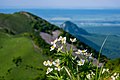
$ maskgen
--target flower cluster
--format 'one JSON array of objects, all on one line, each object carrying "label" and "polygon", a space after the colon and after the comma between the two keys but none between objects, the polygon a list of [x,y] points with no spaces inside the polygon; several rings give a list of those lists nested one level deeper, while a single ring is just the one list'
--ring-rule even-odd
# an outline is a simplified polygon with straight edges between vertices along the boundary
[{"label": "flower cluster", "polygon": [[94,74],[91,70],[91,73],[86,75],[87,79],[90,80],[91,80],[91,78],[95,76],[95,72]]},{"label": "flower cluster", "polygon": [[76,64],[80,66],[84,65],[85,61],[84,59],[81,59],[76,62],[79,64]]},{"label": "flower cluster", "polygon": [[105,69],[105,67],[102,71],[102,74],[106,73],[104,72],[109,72],[109,69]]},{"label": "flower cluster", "polygon": [[60,66],[60,60],[58,59],[54,60],[56,61],[52,61],[48,60],[43,62],[43,63],[44,66],[48,66],[46,74],[48,74],[54,70],[60,71],[62,68]]},{"label": "flower cluster", "polygon": [[116,80],[119,76],[119,73],[114,73],[111,77],[112,80]]},{"label": "flower cluster", "polygon": [[[56,44],[57,42],[61,42],[63,44],[67,43],[66,42],[66,37],[64,37],[60,36],[57,40],[57,38],[52,42],[51,43],[52,46],[50,47],[50,51],[52,51],[56,48]],[[61,49],[62,51],[63,46],[62,45],[59,49],[58,47],[58,53]]]},{"label": "flower cluster", "polygon": [[[50,76],[56,80],[58,79],[58,80],[62,80],[66,79],[70,80],[74,80],[74,79],[76,77],[78,78],[76,79],[75,80],[79,80],[81,77],[81,80],[104,80],[105,77],[106,79],[106,75],[109,75],[109,78],[113,79],[111,80],[116,80],[119,76],[119,74],[118,73],[114,73],[110,78],[110,74],[111,76],[109,69],[105,69],[104,67],[101,67],[101,69],[96,66],[94,66],[93,62],[92,62],[94,58],[92,57],[92,53],[87,53],[90,52],[86,49],[80,50],[79,48],[76,52],[76,49],[72,49],[73,44],[70,45],[72,45],[70,50],[67,50],[66,39],[66,37],[59,36],[61,37],[57,38],[52,42],[51,43],[52,46],[50,47],[50,51],[53,51],[55,49],[57,50],[56,57],[54,58],[59,57],[55,60],[48,60],[43,62],[44,66],[48,67],[47,68],[46,74],[52,73],[51,72],[55,74],[55,75],[50,74]],[[70,41],[73,43],[77,41],[76,38],[70,38]],[[88,70],[84,72],[83,70],[87,69],[85,70]],[[63,75],[63,72],[65,72],[65,75]],[[95,69],[96,67],[96,71],[95,73]],[[97,70],[98,69],[100,70]],[[73,78],[72,77],[73,75]],[[57,76],[57,79],[56,78]]]}]

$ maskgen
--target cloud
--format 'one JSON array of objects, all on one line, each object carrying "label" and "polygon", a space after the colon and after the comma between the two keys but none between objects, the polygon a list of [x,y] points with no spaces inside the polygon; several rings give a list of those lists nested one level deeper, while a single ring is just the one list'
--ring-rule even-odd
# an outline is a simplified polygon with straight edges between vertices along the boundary
[{"label": "cloud", "polygon": [[56,20],[54,21],[58,20],[62,20],[66,21],[73,20],[70,18],[60,17],[56,17],[54,18],[49,19],[52,20]]}]

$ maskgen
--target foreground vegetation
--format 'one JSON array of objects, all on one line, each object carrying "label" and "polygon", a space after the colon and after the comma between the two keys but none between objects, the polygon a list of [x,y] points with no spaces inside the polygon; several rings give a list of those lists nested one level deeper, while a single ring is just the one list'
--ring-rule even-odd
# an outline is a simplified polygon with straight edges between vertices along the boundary
[{"label": "foreground vegetation", "polygon": [[[98,60],[96,65],[94,62],[94,57],[92,57],[92,53],[88,53],[87,50],[80,50],[79,48],[79,50],[75,52],[73,48],[73,46],[72,44],[70,49],[67,49],[66,41],[66,37],[61,37],[61,36],[57,39],[56,39],[52,42],[51,43],[52,45],[50,51],[52,51],[57,48],[57,53],[55,53],[54,58],[55,56],[55,61],[54,59],[45,61],[43,63],[47,68],[46,74],[48,78],[48,80],[119,80],[120,78],[118,70],[117,72],[113,72],[112,69],[105,68],[107,67],[103,65],[105,64],[103,62],[102,65],[98,65],[100,64],[99,61],[100,56],[99,58],[98,56]],[[76,38],[72,39],[70,37],[70,41],[73,43],[76,42]],[[102,46],[101,49],[102,51]],[[73,55],[74,53],[74,57]],[[103,44],[104,46],[104,43]],[[118,63],[119,65],[119,62]]]}]

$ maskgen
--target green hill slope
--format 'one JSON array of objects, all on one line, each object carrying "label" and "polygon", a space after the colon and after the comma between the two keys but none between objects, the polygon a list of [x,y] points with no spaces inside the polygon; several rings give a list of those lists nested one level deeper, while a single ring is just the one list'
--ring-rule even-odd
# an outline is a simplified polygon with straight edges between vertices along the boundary
[{"label": "green hill slope", "polygon": [[15,35],[16,34],[23,32],[27,32],[31,30],[31,24],[30,26],[31,19],[30,19],[26,16],[22,14],[15,13],[14,15],[12,14],[0,14],[0,27],[4,28],[4,29],[8,30],[8,32],[12,31]]},{"label": "green hill slope", "polygon": [[0,33],[0,80],[28,80],[28,79],[30,80],[34,79],[39,76],[43,77],[45,73],[43,64],[41,63],[45,60],[49,58],[47,57],[42,55],[40,50],[35,49],[31,40],[25,37],[14,37],[8,34]]}]

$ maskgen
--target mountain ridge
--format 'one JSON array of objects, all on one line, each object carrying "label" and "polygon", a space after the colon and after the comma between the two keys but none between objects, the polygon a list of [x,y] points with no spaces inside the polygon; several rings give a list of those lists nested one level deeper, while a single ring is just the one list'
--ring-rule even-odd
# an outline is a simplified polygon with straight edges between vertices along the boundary
[{"label": "mountain ridge", "polygon": [[61,28],[70,33],[80,35],[78,34],[83,35],[90,35],[90,33],[89,33],[85,30],[83,28],[79,28],[77,25],[70,21],[65,21],[64,23],[60,25],[60,29]]}]

